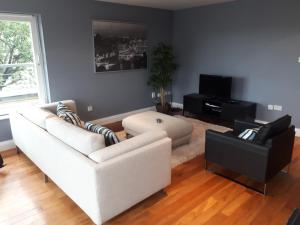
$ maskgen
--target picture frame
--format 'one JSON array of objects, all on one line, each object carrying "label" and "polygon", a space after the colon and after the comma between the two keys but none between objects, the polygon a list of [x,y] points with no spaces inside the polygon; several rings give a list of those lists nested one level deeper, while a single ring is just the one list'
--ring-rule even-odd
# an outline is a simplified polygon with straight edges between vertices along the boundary
[{"label": "picture frame", "polygon": [[94,58],[94,69],[95,73],[113,72],[143,69],[147,69],[148,63],[147,29],[145,25],[136,23],[101,20],[93,20],[92,23],[93,30]]}]

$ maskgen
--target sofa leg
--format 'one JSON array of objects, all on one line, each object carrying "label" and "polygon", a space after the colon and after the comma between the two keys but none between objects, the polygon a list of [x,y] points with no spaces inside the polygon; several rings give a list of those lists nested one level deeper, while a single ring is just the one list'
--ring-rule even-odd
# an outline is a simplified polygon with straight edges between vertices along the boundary
[{"label": "sofa leg", "polygon": [[207,161],[208,160],[204,159],[204,165],[206,171],[208,168]]},{"label": "sofa leg", "polygon": [[264,187],[263,194],[266,195],[267,195],[267,183],[264,183]]},{"label": "sofa leg", "polygon": [[47,183],[49,182],[49,178],[48,177],[45,173],[44,176],[44,182]]},{"label": "sofa leg", "polygon": [[290,164],[288,164],[286,172],[289,173],[290,171]]},{"label": "sofa leg", "polygon": [[16,149],[18,156],[20,153],[21,152],[19,147],[17,146],[16,145]]},{"label": "sofa leg", "polygon": [[286,169],[283,169],[281,172],[288,174],[290,169],[290,165],[289,163],[286,167]]}]

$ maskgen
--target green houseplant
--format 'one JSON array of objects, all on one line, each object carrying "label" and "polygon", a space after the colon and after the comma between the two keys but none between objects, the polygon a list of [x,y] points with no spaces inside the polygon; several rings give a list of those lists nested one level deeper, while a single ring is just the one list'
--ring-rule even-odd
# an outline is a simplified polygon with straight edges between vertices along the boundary
[{"label": "green houseplant", "polygon": [[175,71],[177,67],[176,63],[174,62],[175,58],[172,47],[167,45],[163,43],[159,43],[156,47],[153,48],[152,53],[152,58],[151,75],[149,78],[148,83],[152,88],[160,93],[159,100],[156,105],[157,111],[167,113],[170,108],[170,104],[166,100],[166,89],[172,82],[172,76]]}]

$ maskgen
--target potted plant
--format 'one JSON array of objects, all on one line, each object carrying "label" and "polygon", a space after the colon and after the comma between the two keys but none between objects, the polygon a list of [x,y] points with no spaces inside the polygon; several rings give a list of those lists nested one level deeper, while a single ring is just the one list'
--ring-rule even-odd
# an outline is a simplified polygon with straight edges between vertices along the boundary
[{"label": "potted plant", "polygon": [[151,75],[149,78],[148,83],[154,90],[159,91],[159,100],[156,105],[157,111],[160,112],[167,113],[170,109],[170,105],[166,99],[166,89],[172,82],[172,76],[175,71],[177,67],[176,63],[174,62],[175,58],[172,47],[167,45],[161,42],[158,46],[154,47],[152,51],[152,58]]}]

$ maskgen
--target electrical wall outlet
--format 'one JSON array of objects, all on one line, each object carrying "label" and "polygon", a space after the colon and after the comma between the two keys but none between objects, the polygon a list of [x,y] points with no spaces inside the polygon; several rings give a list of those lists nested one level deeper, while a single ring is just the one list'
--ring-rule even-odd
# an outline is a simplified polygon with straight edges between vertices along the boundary
[{"label": "electrical wall outlet", "polygon": [[89,105],[87,108],[88,113],[89,112],[93,111],[93,106]]},{"label": "electrical wall outlet", "polygon": [[268,105],[268,110],[274,110],[274,106],[272,105]]},{"label": "electrical wall outlet", "polygon": [[156,96],[155,92],[152,92],[151,95],[152,98],[155,98]]},{"label": "electrical wall outlet", "polygon": [[278,111],[282,111],[282,106],[280,105],[274,105],[274,110]]},{"label": "electrical wall outlet", "polygon": [[298,63],[300,63],[300,56],[298,59]]}]

